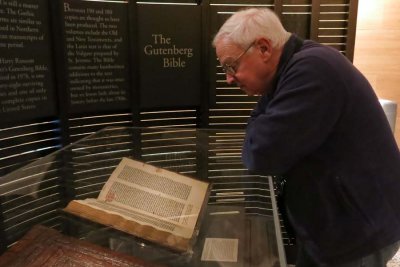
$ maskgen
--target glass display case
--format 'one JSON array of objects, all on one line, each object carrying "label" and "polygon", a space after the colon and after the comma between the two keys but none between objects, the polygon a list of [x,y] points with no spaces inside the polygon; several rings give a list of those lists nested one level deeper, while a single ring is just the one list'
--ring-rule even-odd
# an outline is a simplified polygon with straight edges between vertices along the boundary
[{"label": "glass display case", "polygon": [[[1,178],[0,182],[1,210],[1,240],[3,252],[8,249],[33,227],[38,224],[53,228],[66,235],[84,240],[149,262],[171,266],[241,266],[246,267],[267,266],[286,266],[282,233],[274,194],[272,177],[257,175],[246,170],[241,161],[241,149],[244,136],[244,130],[201,129],[189,128],[138,128],[110,127],[99,131]],[[208,181],[212,184],[204,215],[201,219],[194,245],[190,251],[183,253],[170,250],[112,228],[67,214],[62,210],[73,199],[96,198],[109,177],[124,156],[197,179]]]}]

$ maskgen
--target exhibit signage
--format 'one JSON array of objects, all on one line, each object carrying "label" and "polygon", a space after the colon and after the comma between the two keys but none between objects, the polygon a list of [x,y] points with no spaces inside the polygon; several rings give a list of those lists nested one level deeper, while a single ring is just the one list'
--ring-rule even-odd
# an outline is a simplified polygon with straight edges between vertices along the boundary
[{"label": "exhibit signage", "polygon": [[68,94],[69,102],[68,113],[74,114],[94,111],[98,112],[110,110],[114,111],[129,108],[128,55],[128,40],[127,21],[128,13],[127,2],[109,2],[66,0],[62,4],[63,31],[65,46],[64,60],[66,64],[67,80],[66,90]]},{"label": "exhibit signage", "polygon": [[51,41],[50,36],[49,23],[48,4],[46,0],[38,0],[33,2],[29,0],[0,0],[0,119],[2,122],[19,121],[47,116],[54,116],[56,108],[54,81],[52,66]]},{"label": "exhibit signage", "polygon": [[195,5],[168,5],[164,4],[156,5],[149,5],[143,4],[138,6],[139,65],[140,89],[140,106],[143,108],[160,108],[194,106],[200,105],[200,95],[201,81],[200,76],[201,54],[201,10],[199,6]]}]

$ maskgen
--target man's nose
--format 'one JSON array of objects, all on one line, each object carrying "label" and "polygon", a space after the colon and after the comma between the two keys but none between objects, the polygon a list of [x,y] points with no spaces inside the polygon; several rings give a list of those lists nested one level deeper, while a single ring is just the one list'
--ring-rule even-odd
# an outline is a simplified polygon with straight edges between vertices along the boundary
[{"label": "man's nose", "polygon": [[226,82],[229,84],[231,84],[235,82],[235,78],[234,75],[226,74]]}]

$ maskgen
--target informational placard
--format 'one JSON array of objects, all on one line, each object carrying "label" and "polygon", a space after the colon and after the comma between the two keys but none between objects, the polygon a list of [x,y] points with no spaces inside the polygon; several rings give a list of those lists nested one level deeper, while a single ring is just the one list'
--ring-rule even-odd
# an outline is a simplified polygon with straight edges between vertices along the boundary
[{"label": "informational placard", "polygon": [[138,29],[140,56],[139,55],[140,97],[140,106],[143,108],[161,108],[195,106],[199,105],[201,100],[200,96],[201,82],[200,78],[201,52],[201,11],[200,6],[194,5],[142,4],[138,4]]},{"label": "informational placard", "polygon": [[65,45],[65,55],[67,82],[65,86],[69,100],[68,114],[78,114],[88,112],[115,111],[129,108],[128,55],[128,33],[127,26],[128,13],[127,2],[111,1],[96,1],[64,0],[62,7],[63,33]]},{"label": "informational placard", "polygon": [[16,122],[35,118],[46,117],[55,115],[56,106],[54,82],[52,67],[51,45],[48,1],[46,0],[0,0],[0,122]]}]

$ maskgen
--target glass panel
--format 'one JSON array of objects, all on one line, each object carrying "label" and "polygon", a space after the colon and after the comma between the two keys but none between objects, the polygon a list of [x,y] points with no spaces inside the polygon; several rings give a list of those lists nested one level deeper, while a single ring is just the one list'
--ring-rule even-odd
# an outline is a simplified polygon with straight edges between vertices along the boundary
[{"label": "glass panel", "polygon": [[[204,252],[222,242],[232,250],[233,256],[229,266],[286,266],[281,233],[272,181],[272,177],[255,175],[248,172],[241,163],[240,155],[244,134],[244,130],[228,130],[181,128],[145,128],[111,127],[99,131],[73,144],[0,178],[0,195],[4,232],[7,244],[11,245],[36,224],[42,224],[59,229],[66,235],[76,237],[104,247],[148,261],[165,264],[169,266],[222,266],[213,256]],[[96,198],[112,172],[123,157],[129,157],[159,167],[191,177],[209,181],[213,184],[196,241],[190,253],[177,253],[107,226],[94,223],[65,213],[61,210],[73,199]]]}]

